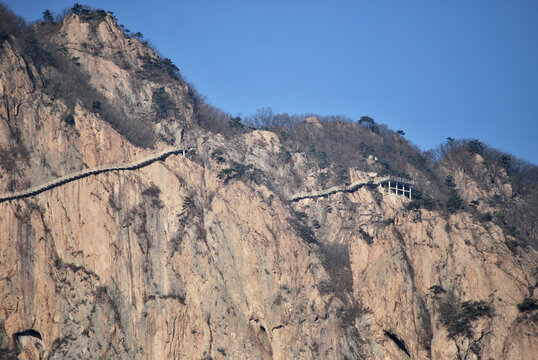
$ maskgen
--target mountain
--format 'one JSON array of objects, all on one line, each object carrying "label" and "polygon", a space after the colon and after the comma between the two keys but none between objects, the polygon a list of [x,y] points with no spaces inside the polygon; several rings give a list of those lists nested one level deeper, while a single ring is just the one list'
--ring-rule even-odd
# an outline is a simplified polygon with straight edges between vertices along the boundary
[{"label": "mountain", "polygon": [[294,116],[263,110],[247,118],[232,117],[207,103],[194,87],[183,80],[178,68],[136,35],[119,26],[113,14],[76,5],[65,16],[30,25],[0,5],[0,358],[23,359],[209,359],[232,358],[259,359],[535,359],[538,352],[537,322],[538,168],[475,140],[450,140],[435,152],[423,153],[397,133],[366,116],[355,122],[340,117]]}]

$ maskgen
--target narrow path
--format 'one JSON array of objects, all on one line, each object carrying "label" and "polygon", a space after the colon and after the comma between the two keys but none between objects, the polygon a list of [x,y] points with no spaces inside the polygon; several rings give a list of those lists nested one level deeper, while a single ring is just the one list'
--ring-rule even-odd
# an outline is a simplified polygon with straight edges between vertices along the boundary
[{"label": "narrow path", "polygon": [[331,195],[335,193],[342,192],[352,192],[364,186],[371,186],[373,187],[379,184],[379,180],[372,180],[374,181],[362,182],[356,182],[350,185],[346,186],[338,186],[332,187],[328,189],[319,191],[318,192],[300,193],[293,195],[290,199],[290,201],[297,201],[308,198],[314,198],[326,196]]},{"label": "narrow path", "polygon": [[[181,153],[185,156],[188,149],[173,148],[164,151],[158,154],[130,163],[120,165],[108,166],[90,169],[86,169],[55,179],[43,184],[18,192],[0,195],[0,202],[15,200],[37,195],[43,192],[76,180],[90,176],[112,171],[134,170],[142,168],[151,164],[157,161],[161,161],[172,155],[176,155]],[[389,177],[377,178],[366,181],[356,182],[347,186],[337,186],[316,192],[300,193],[293,195],[289,201],[298,201],[303,199],[327,196],[340,192],[353,192],[362,187],[367,186],[373,187],[378,186],[381,182],[386,181]]]},{"label": "narrow path", "polygon": [[176,148],[166,150],[158,154],[133,162],[125,164],[108,166],[90,169],[86,169],[55,179],[43,184],[18,192],[0,195],[0,203],[6,201],[15,200],[37,195],[43,192],[65,184],[88,176],[100,174],[105,172],[125,170],[134,170],[142,168],[151,164],[157,161],[161,161],[172,155],[176,155],[182,153],[184,156],[189,149],[183,149]]},{"label": "narrow path", "polygon": [[342,192],[353,192],[362,187],[367,186],[372,187],[376,187],[380,184],[387,181],[391,180],[414,184],[413,181],[400,178],[392,176],[376,176],[371,178],[367,181],[359,181],[347,186],[338,186],[332,187],[328,189],[316,192],[302,193],[298,193],[294,195],[290,198],[290,201],[297,201],[308,198],[314,198],[326,196],[331,195],[335,193]]}]

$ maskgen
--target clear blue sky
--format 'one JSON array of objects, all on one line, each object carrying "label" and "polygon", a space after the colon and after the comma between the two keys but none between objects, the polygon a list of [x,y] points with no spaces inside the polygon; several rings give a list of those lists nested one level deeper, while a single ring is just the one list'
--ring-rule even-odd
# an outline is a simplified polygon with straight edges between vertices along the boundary
[{"label": "clear blue sky", "polygon": [[[80,3],[114,12],[120,23],[135,32],[139,31],[178,66],[186,79],[206,95],[211,103],[232,114],[248,115],[260,107],[271,106],[275,112],[341,114],[356,119],[366,114],[395,130],[404,129],[407,138],[425,150],[435,147],[449,136],[455,138],[477,138],[493,146],[538,164],[538,0],[375,1],[311,1],[193,0],[186,1],[90,0]],[[57,14],[74,4],[70,1],[6,0],[11,9],[28,20],[39,19],[46,8]]]}]

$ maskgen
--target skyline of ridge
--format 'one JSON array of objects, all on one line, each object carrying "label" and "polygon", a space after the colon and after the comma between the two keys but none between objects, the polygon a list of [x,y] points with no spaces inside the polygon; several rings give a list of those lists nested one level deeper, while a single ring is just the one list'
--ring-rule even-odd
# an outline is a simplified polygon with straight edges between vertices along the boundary
[{"label": "skyline of ridge", "polygon": [[[424,150],[435,148],[448,138],[474,138],[538,165],[538,149],[535,138],[538,133],[538,49],[534,44],[538,26],[534,20],[538,14],[538,4],[528,1],[506,4],[499,1],[457,2],[449,4],[432,4],[425,2],[404,5],[393,2],[382,4],[344,1],[335,6],[321,1],[288,3],[279,1],[261,5],[243,1],[234,1],[224,4],[210,1],[170,3],[158,0],[151,6],[141,1],[115,2],[96,0],[81,3],[114,12],[119,22],[134,32],[140,31],[164,56],[171,58],[184,75],[212,104],[233,115],[248,115],[263,107],[271,107],[274,112],[332,114],[340,114],[356,120],[365,114],[395,130],[403,130],[409,140]],[[17,14],[30,21],[39,19],[46,8],[57,14],[75,2],[59,0],[43,2],[25,0],[3,1]]]}]

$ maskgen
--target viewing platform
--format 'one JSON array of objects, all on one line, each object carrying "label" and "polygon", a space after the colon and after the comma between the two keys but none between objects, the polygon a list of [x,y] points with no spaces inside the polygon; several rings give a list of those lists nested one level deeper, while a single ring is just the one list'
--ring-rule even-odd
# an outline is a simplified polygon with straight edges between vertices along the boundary
[{"label": "viewing platform", "polygon": [[412,200],[412,188],[415,183],[411,180],[399,177],[393,176],[387,176],[376,179],[376,181],[382,189],[387,189],[389,194],[393,194],[400,195],[404,196]]}]

